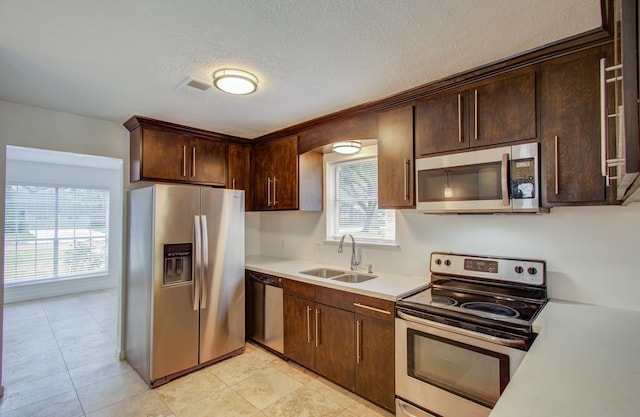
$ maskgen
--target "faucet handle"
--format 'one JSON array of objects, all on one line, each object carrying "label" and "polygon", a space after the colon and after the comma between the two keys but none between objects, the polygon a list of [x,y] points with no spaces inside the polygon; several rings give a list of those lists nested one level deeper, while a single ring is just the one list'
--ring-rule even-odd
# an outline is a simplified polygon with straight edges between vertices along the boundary
[{"label": "faucet handle", "polygon": [[367,267],[368,273],[371,273],[369,274],[373,273],[373,264],[368,264]]}]

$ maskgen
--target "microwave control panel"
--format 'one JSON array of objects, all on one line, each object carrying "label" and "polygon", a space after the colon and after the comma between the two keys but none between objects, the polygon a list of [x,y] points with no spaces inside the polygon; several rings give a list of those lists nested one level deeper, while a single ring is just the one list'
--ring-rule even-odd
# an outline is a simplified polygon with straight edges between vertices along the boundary
[{"label": "microwave control panel", "polygon": [[536,173],[535,158],[513,159],[510,165],[510,183],[511,199],[531,199],[536,197]]}]

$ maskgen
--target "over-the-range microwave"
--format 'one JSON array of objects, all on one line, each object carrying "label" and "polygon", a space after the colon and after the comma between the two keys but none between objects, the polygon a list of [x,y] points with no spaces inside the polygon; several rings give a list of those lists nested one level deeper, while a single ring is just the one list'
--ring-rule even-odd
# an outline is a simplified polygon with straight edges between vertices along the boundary
[{"label": "over-the-range microwave", "polygon": [[537,142],[517,145],[416,159],[416,182],[417,210],[427,213],[541,213],[539,194],[539,146]]}]

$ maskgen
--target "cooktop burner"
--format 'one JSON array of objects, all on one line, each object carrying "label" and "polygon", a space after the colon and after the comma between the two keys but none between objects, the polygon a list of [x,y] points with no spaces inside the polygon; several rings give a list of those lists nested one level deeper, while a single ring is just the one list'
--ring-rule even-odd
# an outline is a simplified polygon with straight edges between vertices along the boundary
[{"label": "cooktop burner", "polygon": [[450,297],[434,295],[432,295],[431,298],[431,302],[432,304],[453,305],[457,305],[458,303],[456,300]]},{"label": "cooktop burner", "polygon": [[506,317],[510,317],[515,318],[519,317],[520,313],[512,308],[507,306],[489,302],[468,302],[459,306],[463,309],[468,309],[477,311],[482,313],[487,317],[499,318]]}]

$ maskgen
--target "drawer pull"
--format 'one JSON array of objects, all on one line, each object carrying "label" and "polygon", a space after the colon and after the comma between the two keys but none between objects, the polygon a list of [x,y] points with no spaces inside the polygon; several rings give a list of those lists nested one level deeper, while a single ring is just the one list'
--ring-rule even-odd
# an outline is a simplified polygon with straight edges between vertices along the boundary
[{"label": "drawer pull", "polygon": [[358,303],[353,303],[354,306],[381,313],[389,315],[393,314],[390,311],[377,308],[365,305]]}]

